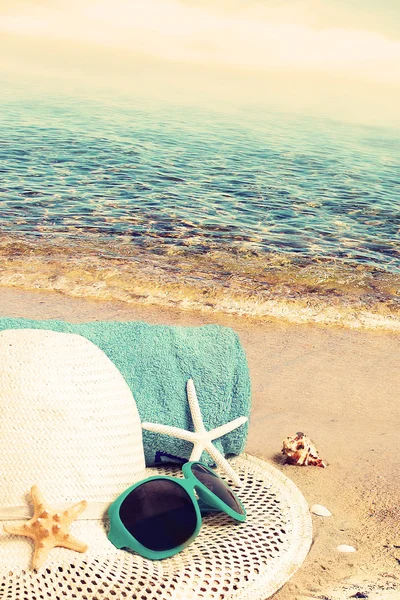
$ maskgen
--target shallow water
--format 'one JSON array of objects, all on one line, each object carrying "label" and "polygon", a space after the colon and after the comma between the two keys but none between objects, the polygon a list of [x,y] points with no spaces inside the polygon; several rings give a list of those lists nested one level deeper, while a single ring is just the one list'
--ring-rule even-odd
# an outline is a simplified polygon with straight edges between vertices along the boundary
[{"label": "shallow water", "polygon": [[374,318],[395,329],[400,321],[400,158],[398,132],[351,125],[298,116],[245,111],[225,114],[192,108],[168,107],[116,99],[99,101],[76,97],[3,94],[0,122],[0,284],[59,290],[69,294],[148,302],[307,321],[372,323]]}]

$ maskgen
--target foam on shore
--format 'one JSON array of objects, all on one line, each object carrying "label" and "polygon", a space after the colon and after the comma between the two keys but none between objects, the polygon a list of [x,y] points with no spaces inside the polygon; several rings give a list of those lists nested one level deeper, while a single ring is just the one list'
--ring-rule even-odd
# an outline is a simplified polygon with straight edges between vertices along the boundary
[{"label": "foam on shore", "polygon": [[3,236],[0,245],[0,285],[29,290],[55,291],[71,297],[84,297],[93,299],[169,307],[249,316],[253,318],[283,320],[294,323],[309,323],[332,324],[350,328],[364,328],[400,331],[400,275],[383,271],[316,259],[305,264],[288,255],[259,255],[248,248],[234,249],[230,252],[225,249],[212,249],[205,253],[174,253],[143,249],[133,252],[131,247],[122,245],[112,251],[101,251],[97,245],[64,246],[58,242],[37,244],[37,240],[21,241]]}]

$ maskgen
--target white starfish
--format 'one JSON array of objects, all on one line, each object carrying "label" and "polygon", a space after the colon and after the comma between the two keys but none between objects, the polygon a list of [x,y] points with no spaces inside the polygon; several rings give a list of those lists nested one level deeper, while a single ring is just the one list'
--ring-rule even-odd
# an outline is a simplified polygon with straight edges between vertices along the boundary
[{"label": "white starfish", "polygon": [[157,433],[169,435],[173,437],[191,442],[194,446],[189,461],[196,461],[200,459],[201,455],[204,450],[208,452],[215,462],[230,478],[235,485],[239,486],[243,485],[238,476],[218,449],[213,445],[212,441],[232,431],[245,423],[249,419],[244,415],[209,431],[205,429],[193,380],[191,378],[187,383],[187,392],[191,415],[194,427],[194,432],[171,426],[154,423],[142,423],[142,428]]}]

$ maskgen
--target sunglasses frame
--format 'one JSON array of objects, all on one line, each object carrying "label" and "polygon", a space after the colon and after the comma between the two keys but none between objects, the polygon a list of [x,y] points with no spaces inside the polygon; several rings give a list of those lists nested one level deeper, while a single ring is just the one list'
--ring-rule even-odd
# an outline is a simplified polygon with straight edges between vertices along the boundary
[{"label": "sunglasses frame", "polygon": [[[110,525],[108,538],[117,549],[128,548],[147,558],[154,560],[168,558],[180,552],[196,538],[202,525],[202,512],[224,512],[237,521],[242,522],[246,520],[246,512],[240,500],[226,482],[207,466],[199,461],[191,461],[183,464],[182,471],[184,478],[167,476],[153,476],[137,482],[122,493],[111,505],[108,510]],[[159,551],[151,550],[143,545],[131,535],[122,522],[120,516],[120,508],[123,502],[132,491],[144,484],[156,480],[170,480],[180,485],[187,493],[190,498],[197,517],[196,529],[188,540],[175,548]],[[237,512],[226,504],[196,477],[191,468],[195,463],[206,469],[214,476],[218,477],[229,489],[242,509],[243,515]],[[197,491],[199,498],[194,494],[195,489]]]}]

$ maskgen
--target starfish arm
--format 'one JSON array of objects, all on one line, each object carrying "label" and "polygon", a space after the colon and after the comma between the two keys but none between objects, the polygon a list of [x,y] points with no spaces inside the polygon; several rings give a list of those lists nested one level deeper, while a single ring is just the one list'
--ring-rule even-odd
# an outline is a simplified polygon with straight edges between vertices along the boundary
[{"label": "starfish arm", "polygon": [[212,439],[216,439],[232,431],[247,422],[248,418],[244,416],[237,418],[234,420],[224,424],[214,429],[209,432],[212,437]]},{"label": "starfish arm", "polygon": [[59,545],[66,548],[82,553],[86,552],[88,548],[88,545],[82,542],[73,536],[69,534],[62,540]]},{"label": "starfish arm", "polygon": [[225,472],[234,484],[239,487],[243,484],[240,479],[228,462],[211,442],[206,449],[207,451],[214,460],[217,465]]},{"label": "starfish arm", "polygon": [[193,380],[189,379],[187,383],[187,393],[190,409],[192,419],[195,431],[203,433],[205,429],[201,413],[197,396]]},{"label": "starfish arm", "polygon": [[34,536],[28,526],[26,522],[22,525],[6,525],[2,528],[6,533],[14,535],[18,535],[30,537],[34,538]]},{"label": "starfish arm", "polygon": [[197,441],[194,445],[194,446],[189,459],[191,461],[199,461],[203,452],[205,448],[205,444],[201,441]]},{"label": "starfish arm", "polygon": [[45,500],[42,494],[37,485],[33,485],[31,489],[31,497],[34,508],[34,514],[33,518],[37,518],[43,510],[45,505]]},{"label": "starfish arm", "polygon": [[32,561],[32,569],[38,570],[43,564],[46,560],[49,553],[53,548],[55,546],[52,544],[40,544],[35,546],[35,550],[33,554]]},{"label": "starfish arm", "polygon": [[87,501],[84,500],[70,507],[66,510],[63,513],[68,522],[72,522],[74,520],[86,509],[87,505]]},{"label": "starfish arm", "polygon": [[154,432],[168,435],[195,443],[197,439],[196,433],[181,429],[176,427],[159,424],[145,422],[147,423],[142,423],[142,428],[146,430]]}]

